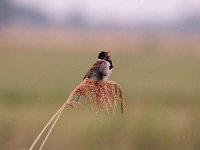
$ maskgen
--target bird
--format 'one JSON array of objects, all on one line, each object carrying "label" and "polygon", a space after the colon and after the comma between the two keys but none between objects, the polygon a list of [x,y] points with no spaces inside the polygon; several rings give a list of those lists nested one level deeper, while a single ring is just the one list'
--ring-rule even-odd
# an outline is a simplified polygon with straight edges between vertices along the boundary
[{"label": "bird", "polygon": [[102,52],[99,52],[97,61],[96,61],[86,74],[83,79],[90,79],[98,81],[107,81],[112,72],[113,66],[114,68],[112,61],[110,57],[109,52],[105,51],[100,51]]}]

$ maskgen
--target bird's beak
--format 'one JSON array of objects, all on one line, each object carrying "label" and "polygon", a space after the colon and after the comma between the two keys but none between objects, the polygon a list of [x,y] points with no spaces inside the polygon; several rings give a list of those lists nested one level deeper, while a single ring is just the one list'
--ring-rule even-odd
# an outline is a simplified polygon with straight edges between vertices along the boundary
[{"label": "bird's beak", "polygon": [[112,56],[109,55],[109,51],[107,51],[107,57],[110,58]]}]

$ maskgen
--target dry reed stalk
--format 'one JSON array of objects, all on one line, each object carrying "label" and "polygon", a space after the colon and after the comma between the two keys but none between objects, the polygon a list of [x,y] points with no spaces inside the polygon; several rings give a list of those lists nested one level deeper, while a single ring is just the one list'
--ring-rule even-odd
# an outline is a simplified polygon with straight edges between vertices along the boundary
[{"label": "dry reed stalk", "polygon": [[[39,149],[40,150],[42,150],[43,147],[58,120],[66,106],[73,107],[75,107],[79,105],[79,101],[78,100],[80,96],[84,96],[84,97],[88,98],[91,108],[95,107],[96,112],[98,112],[101,110],[105,110],[108,112],[112,111],[114,114],[114,111],[117,105],[117,99],[121,100],[120,101],[121,107],[121,113],[123,113],[124,102],[124,98],[122,90],[120,86],[116,82],[112,81],[102,81],[98,82],[94,80],[86,79],[85,79],[70,93],[68,98],[65,102],[53,116],[39,134],[29,149],[30,150],[32,150],[42,135],[51,123],[53,123],[52,124],[48,132]],[[74,100],[74,97],[78,97],[77,101]]]}]

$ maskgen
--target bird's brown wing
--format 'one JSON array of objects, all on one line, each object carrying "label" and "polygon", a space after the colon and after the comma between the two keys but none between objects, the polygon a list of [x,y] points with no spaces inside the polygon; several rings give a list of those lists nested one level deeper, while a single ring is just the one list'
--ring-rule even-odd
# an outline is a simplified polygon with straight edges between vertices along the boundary
[{"label": "bird's brown wing", "polygon": [[98,71],[101,65],[104,61],[97,61],[86,74],[83,79],[88,78],[90,78],[92,74],[93,73]]}]

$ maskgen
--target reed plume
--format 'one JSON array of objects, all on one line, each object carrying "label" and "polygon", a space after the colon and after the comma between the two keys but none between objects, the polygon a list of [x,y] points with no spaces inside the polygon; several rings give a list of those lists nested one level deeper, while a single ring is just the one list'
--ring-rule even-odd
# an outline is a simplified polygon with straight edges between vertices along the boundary
[{"label": "reed plume", "polygon": [[121,113],[123,113],[123,109],[124,101],[123,93],[121,87],[116,82],[112,81],[99,81],[99,82],[95,80],[86,79],[82,82],[71,92],[69,97],[67,101],[67,105],[70,106],[77,106],[78,102],[78,100],[76,101],[73,100],[73,97],[78,97],[77,99],[82,96],[89,100],[90,105],[92,109],[95,108],[95,111],[99,111],[104,109],[108,112],[112,111],[113,113],[115,109],[117,104],[117,99],[119,99],[121,104]]},{"label": "reed plume", "polygon": [[40,138],[41,136],[46,130],[49,126],[51,123],[51,126],[39,149],[40,150],[42,150],[43,147],[54,127],[66,106],[71,107],[76,107],[80,104],[79,99],[80,97],[84,97],[89,100],[90,105],[91,109],[95,108],[95,111],[98,112],[102,110],[106,110],[108,112],[114,112],[115,109],[117,105],[117,101],[119,98],[121,107],[121,113],[123,113],[124,102],[124,98],[122,90],[120,86],[120,85],[113,81],[99,81],[88,79],[84,79],[69,95],[69,96],[65,102],[59,109],[51,118],[44,128],[42,130],[34,141],[29,150],[32,150]]}]

